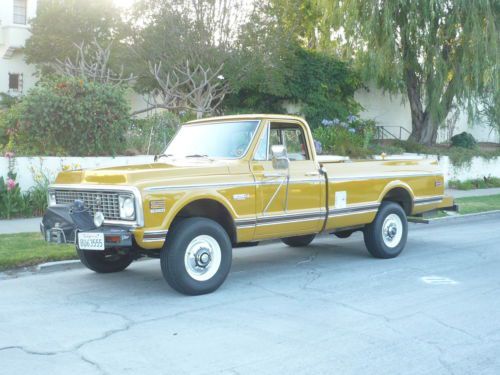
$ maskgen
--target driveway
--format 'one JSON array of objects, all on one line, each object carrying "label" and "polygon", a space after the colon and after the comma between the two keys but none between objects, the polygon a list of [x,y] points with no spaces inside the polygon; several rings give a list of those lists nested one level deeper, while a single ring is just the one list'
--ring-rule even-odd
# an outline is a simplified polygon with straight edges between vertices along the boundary
[{"label": "driveway", "polygon": [[408,245],[400,257],[392,260],[379,260],[368,257],[360,233],[342,241],[332,236],[318,238],[310,247],[291,249],[278,242],[252,248],[235,249],[233,268],[225,284],[214,294],[188,298],[172,291],[163,280],[157,260],[137,262],[124,272],[117,274],[99,275],[83,269],[0,280],[0,373],[19,374],[357,374],[500,374],[500,213],[486,216],[451,219],[428,225],[411,225]]}]

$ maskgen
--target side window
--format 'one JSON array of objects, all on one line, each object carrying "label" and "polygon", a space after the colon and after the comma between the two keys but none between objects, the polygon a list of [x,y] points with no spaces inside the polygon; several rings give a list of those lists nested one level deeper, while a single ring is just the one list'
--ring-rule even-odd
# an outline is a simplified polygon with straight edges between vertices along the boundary
[{"label": "side window", "polygon": [[266,126],[266,128],[263,133],[262,135],[255,153],[254,160],[260,161],[264,161],[267,160],[268,141],[269,127],[270,126]]},{"label": "side window", "polygon": [[287,151],[290,161],[305,160],[309,160],[309,157],[303,129],[299,125],[285,124],[272,124],[271,127],[269,150],[272,145],[286,145]]}]

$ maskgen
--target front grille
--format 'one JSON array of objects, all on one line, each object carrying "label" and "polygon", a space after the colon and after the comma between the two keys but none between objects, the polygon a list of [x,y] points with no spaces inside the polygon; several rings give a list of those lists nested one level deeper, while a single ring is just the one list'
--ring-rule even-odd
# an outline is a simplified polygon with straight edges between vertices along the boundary
[{"label": "front grille", "polygon": [[70,205],[76,200],[82,200],[87,208],[88,207],[93,215],[97,210],[103,213],[106,220],[121,220],[119,210],[119,197],[117,192],[101,191],[80,191],[56,189],[55,194],[56,203],[61,204]]}]

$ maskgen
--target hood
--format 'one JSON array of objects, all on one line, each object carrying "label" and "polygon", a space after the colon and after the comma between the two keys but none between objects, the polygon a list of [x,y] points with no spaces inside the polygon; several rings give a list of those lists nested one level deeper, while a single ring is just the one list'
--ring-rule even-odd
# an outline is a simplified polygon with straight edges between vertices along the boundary
[{"label": "hood", "polygon": [[116,184],[120,185],[139,186],[145,183],[149,185],[168,180],[172,184],[181,183],[188,178],[199,176],[219,175],[228,174],[229,170],[227,163],[223,161],[203,160],[197,159],[192,161],[164,163],[156,162],[156,163],[92,169],[61,172],[58,176],[55,183],[60,184],[93,184],[112,185]]}]

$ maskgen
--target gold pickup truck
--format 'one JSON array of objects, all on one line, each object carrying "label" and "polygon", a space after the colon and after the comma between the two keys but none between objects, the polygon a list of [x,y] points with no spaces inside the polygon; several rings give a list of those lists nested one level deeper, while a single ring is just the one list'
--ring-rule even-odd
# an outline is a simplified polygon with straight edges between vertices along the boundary
[{"label": "gold pickup truck", "polygon": [[213,292],[225,281],[231,267],[233,247],[278,238],[290,246],[307,246],[318,233],[332,233],[343,239],[355,231],[362,231],[367,250],[376,258],[394,258],[403,250],[407,239],[408,219],[439,208],[454,208],[452,199],[444,196],[444,179],[436,160],[373,160],[353,161],[341,157],[316,155],[312,134],[306,122],[298,117],[279,115],[243,115],[211,118],[188,122],[182,126],[164,152],[150,164],[87,170],[67,171],[60,173],[48,193],[49,207],[40,227],[48,242],[74,242],[82,263],[95,272],[115,272],[124,270],[133,260],[145,256],[160,258],[162,272],[169,285],[179,292],[192,295]]}]

